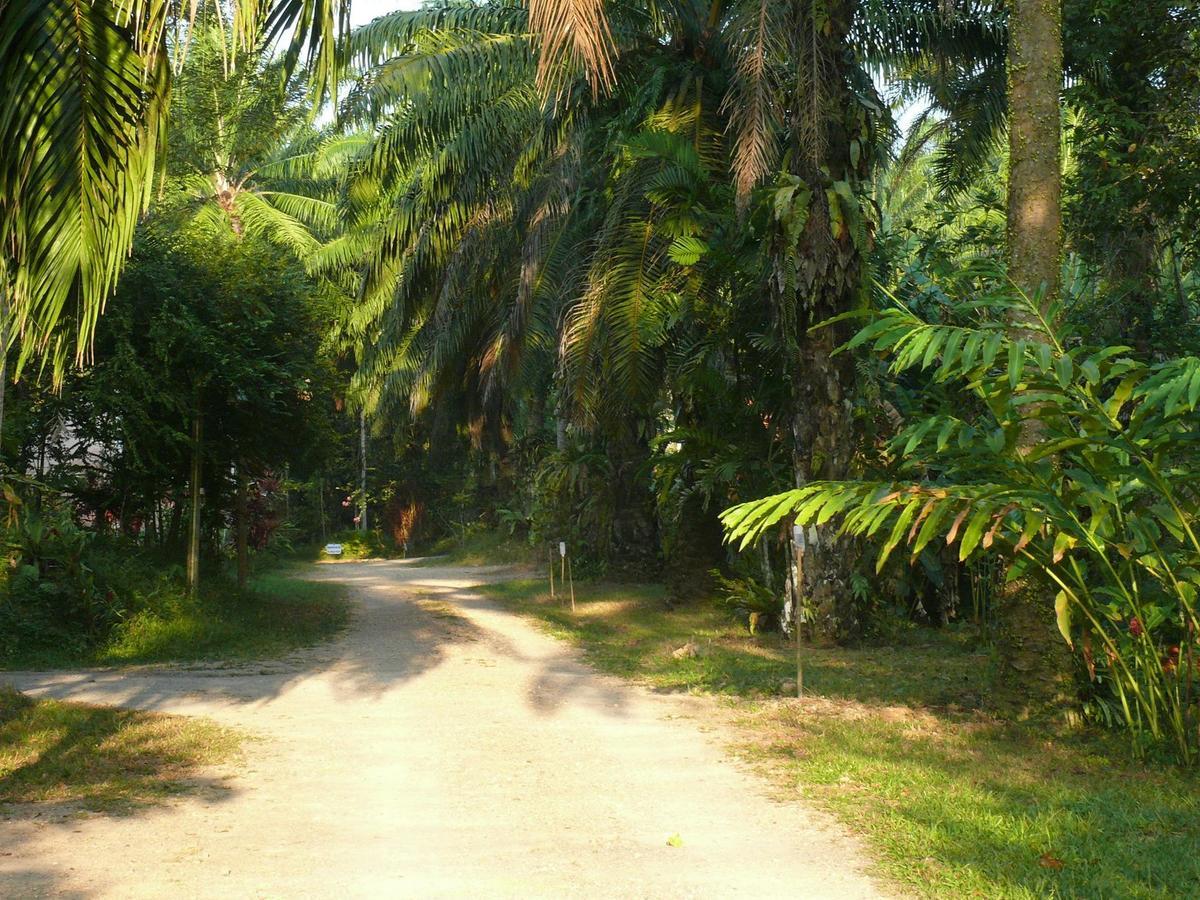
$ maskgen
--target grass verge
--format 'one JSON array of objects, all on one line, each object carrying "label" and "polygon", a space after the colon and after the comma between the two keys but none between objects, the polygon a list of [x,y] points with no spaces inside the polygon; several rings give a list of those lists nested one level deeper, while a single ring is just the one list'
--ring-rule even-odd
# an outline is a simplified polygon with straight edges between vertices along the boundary
[{"label": "grass verge", "polygon": [[343,588],[335,583],[309,581],[288,574],[288,570],[274,570],[252,578],[246,591],[240,593],[230,584],[215,582],[205,587],[199,598],[189,598],[181,586],[173,584],[162,587],[135,612],[117,625],[99,644],[30,642],[0,660],[4,669],[31,669],[212,660],[265,659],[325,640],[343,629],[349,620],[349,604]]},{"label": "grass verge", "polygon": [[31,698],[0,687],[0,811],[12,804],[64,804],[91,811],[123,812],[198,788],[200,768],[224,761],[236,754],[240,741],[237,733],[204,720]]},{"label": "grass verge", "polygon": [[[513,609],[540,620],[551,633],[578,644],[597,668],[659,688],[729,696],[746,737],[738,751],[784,790],[827,808],[869,841],[883,874],[921,896],[1179,898],[1200,893],[1200,780],[1194,772],[1135,764],[1112,736],[1000,721],[978,710],[993,676],[987,657],[953,635],[917,631],[896,648],[804,649],[806,700],[779,698],[780,685],[795,675],[794,650],[772,634],[754,638],[706,603],[667,612],[659,586],[577,585],[577,613],[550,599],[541,580],[505,582],[481,589]],[[687,641],[696,644],[698,655],[673,655]]]},{"label": "grass verge", "polygon": [[428,552],[428,559],[419,565],[528,565],[532,559],[532,551],[527,543],[497,530],[469,530],[464,537],[447,537],[433,545]]}]

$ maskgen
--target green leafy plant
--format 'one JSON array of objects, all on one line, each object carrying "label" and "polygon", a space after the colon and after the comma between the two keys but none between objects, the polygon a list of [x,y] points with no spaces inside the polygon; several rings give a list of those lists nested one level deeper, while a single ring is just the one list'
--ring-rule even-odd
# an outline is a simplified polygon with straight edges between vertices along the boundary
[{"label": "green leafy plant", "polygon": [[779,627],[782,610],[782,597],[776,592],[752,578],[727,577],[714,568],[710,574],[716,587],[717,600],[736,618],[745,623],[751,634]]},{"label": "green leafy plant", "polygon": [[1186,763],[1200,759],[1200,716],[1197,711],[1197,593],[1200,588],[1200,454],[1200,357],[1146,363],[1124,347],[1088,348],[1053,324],[1061,319],[1061,307],[1001,289],[957,305],[954,311],[965,324],[932,324],[898,302],[884,310],[841,349],[869,348],[889,356],[892,373],[921,370],[938,383],[956,383],[980,401],[981,414],[968,420],[946,410],[914,419],[892,441],[900,476],[892,481],[823,481],[733,507],[722,514],[728,537],[745,547],[788,516],[806,525],[840,521],[840,532],[878,542],[878,568],[903,544],[913,560],[936,539],[957,545],[959,559],[1000,552],[1010,559],[1008,580],[1030,575],[1048,585],[1062,636],[1078,654],[1094,690],[1093,713],[1128,727],[1138,750],[1166,741]]}]

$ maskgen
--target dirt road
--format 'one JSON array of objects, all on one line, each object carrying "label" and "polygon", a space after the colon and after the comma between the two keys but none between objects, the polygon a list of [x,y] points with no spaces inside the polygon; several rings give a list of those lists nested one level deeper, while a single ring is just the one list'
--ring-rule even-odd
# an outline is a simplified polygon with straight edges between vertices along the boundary
[{"label": "dirt road", "polygon": [[77,673],[0,673],[0,680],[35,694],[212,718],[262,737],[249,743],[243,765],[227,784],[129,815],[0,819],[0,897],[364,897],[829,898],[878,896],[853,842],[803,805],[770,800],[762,783],[730,761],[704,715],[707,700],[657,695],[595,673],[570,649],[473,593],[470,587],[497,575],[494,571],[373,562],[319,566],[314,577],[349,583],[358,607],[352,626],[338,641],[278,661],[244,666]]}]

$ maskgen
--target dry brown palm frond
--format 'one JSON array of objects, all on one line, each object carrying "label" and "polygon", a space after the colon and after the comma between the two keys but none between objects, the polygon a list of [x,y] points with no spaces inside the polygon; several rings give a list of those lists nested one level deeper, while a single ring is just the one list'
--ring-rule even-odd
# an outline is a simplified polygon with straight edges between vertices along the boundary
[{"label": "dry brown palm frond", "polygon": [[614,61],[616,50],[605,8],[605,0],[528,0],[530,28],[540,37],[541,45],[538,61],[538,85],[545,95],[551,93],[560,85],[566,68],[572,65],[583,65],[594,92],[610,88],[615,80]]},{"label": "dry brown palm frond", "polygon": [[735,79],[722,107],[729,116],[729,128],[734,140],[732,167],[739,206],[744,207],[752,190],[773,166],[778,148],[770,85],[771,21],[769,0],[761,0],[743,29],[742,51],[738,58]]}]

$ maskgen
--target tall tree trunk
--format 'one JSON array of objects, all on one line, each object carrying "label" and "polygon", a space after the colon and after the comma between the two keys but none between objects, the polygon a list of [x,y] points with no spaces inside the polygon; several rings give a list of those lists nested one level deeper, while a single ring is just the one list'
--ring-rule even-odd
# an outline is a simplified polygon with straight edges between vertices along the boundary
[{"label": "tall tree trunk", "polygon": [[182,520],[183,504],[181,498],[182,491],[179,485],[175,485],[171,492],[172,504],[170,519],[164,541],[166,546],[171,552],[175,552],[180,545],[180,534],[182,527]]},{"label": "tall tree trunk", "polygon": [[[788,370],[792,388],[795,481],[799,485],[814,479],[848,478],[853,446],[852,424],[848,393],[856,377],[850,357],[832,353],[847,335],[840,329],[827,327],[812,332],[810,327],[852,308],[861,289],[863,257],[844,198],[833,190],[838,182],[857,186],[867,173],[867,152],[852,155],[851,147],[869,127],[868,114],[850,87],[847,52],[849,31],[858,8],[858,0],[826,0],[819,18],[815,3],[795,2],[791,54],[796,61],[800,97],[793,105],[789,127],[791,174],[799,178],[807,195],[807,220],[797,241],[781,223],[774,253],[773,291],[776,311],[788,350]],[[809,616],[813,636],[838,639],[855,636],[863,627],[850,586],[854,546],[835,537],[833,526],[813,530],[800,573],[800,609]]]},{"label": "tall tree trunk", "polygon": [[0,285],[0,461],[3,461],[3,432],[7,379],[7,358],[9,347],[9,330],[8,315],[9,311],[7,291]]},{"label": "tall tree trunk", "polygon": [[360,412],[360,513],[359,530],[364,533],[368,530],[367,478],[368,473],[367,456],[367,448],[368,440],[365,409]]},{"label": "tall tree trunk", "polygon": [[201,522],[202,428],[202,414],[198,397],[192,423],[192,456],[190,478],[191,504],[187,556],[187,582],[189,593],[193,596],[197,595],[199,584],[200,528]]},{"label": "tall tree trunk", "polygon": [[[1016,287],[1032,298],[1042,291],[1044,310],[1059,292],[1062,249],[1060,98],[1063,78],[1061,0],[1013,0],[1010,4],[1008,62],[1009,120],[1009,185],[1008,208],[1009,275]],[[1056,630],[1052,602],[1044,587],[1022,579],[1001,589],[995,617],[1000,654],[1013,691],[1024,707],[1059,698],[1066,685],[1070,662],[1067,649]],[[1036,420],[1028,419],[1022,430],[1021,443],[1030,448],[1041,440]],[[1026,323],[1020,319],[1013,324],[1019,329]]]},{"label": "tall tree trunk", "polygon": [[154,548],[158,542],[158,524],[156,519],[158,507],[157,490],[152,481],[147,488],[145,496],[145,528],[143,536],[143,545],[148,548]]},{"label": "tall tree trunk", "polygon": [[1061,0],[1014,0],[1010,1],[1008,62],[1009,118],[1009,189],[1007,222],[1009,249],[1009,274],[1016,286],[1030,295],[1044,289],[1047,303],[1058,295],[1062,252],[1060,95],[1062,89],[1063,65]]},{"label": "tall tree trunk", "polygon": [[244,590],[247,583],[249,572],[248,539],[249,529],[249,516],[248,503],[249,481],[244,461],[239,461],[237,475],[236,516],[237,574],[238,590]]},{"label": "tall tree trunk", "polygon": [[327,541],[327,529],[325,503],[324,482],[323,475],[317,478],[316,485],[319,525],[322,545]]}]

